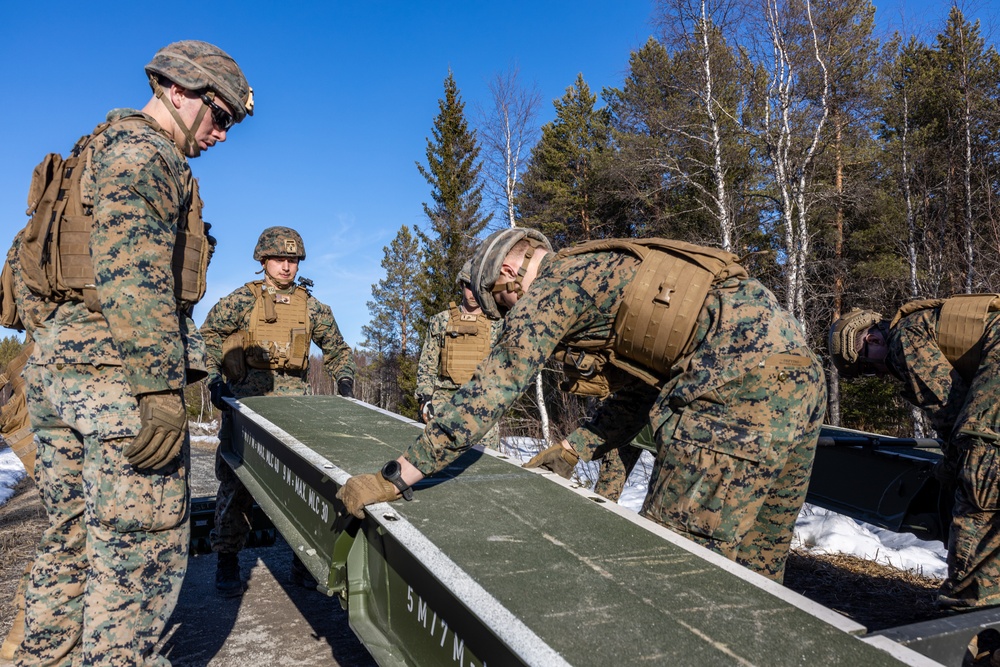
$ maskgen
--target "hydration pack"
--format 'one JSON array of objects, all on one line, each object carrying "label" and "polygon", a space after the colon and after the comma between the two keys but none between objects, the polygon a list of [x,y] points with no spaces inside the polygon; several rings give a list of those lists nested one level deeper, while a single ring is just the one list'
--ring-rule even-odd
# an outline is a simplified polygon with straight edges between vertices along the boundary
[{"label": "hydration pack", "polygon": [[[21,270],[26,285],[36,295],[55,302],[83,301],[92,312],[100,312],[101,308],[96,292],[93,264],[90,255],[90,240],[93,223],[91,207],[83,204],[81,182],[86,152],[91,143],[111,127],[112,123],[105,122],[97,126],[92,133],[79,138],[67,159],[56,153],[50,153],[35,167],[29,189],[27,215],[31,217],[25,229],[20,258]],[[208,226],[201,218],[202,203],[198,193],[197,179],[193,179],[193,190],[187,210],[182,213],[172,263],[175,287],[175,297],[181,309],[186,309],[198,302],[205,294],[207,268],[214,246],[214,239],[208,235]],[[138,122],[153,126],[150,120],[140,114],[117,119],[114,123]]]},{"label": "hydration pack", "polygon": [[990,294],[958,294],[946,299],[940,298],[917,300],[906,303],[897,312],[890,324],[890,330],[904,317],[924,309],[940,308],[937,326],[937,344],[942,353],[966,382],[970,383],[978,368],[982,357],[982,341],[985,331],[986,323],[991,313],[1000,311],[1000,294]]},{"label": "hydration pack", "polygon": [[603,341],[581,341],[562,346],[557,358],[562,361],[569,380],[563,389],[586,395],[605,396],[621,383],[607,376],[612,367],[654,386],[659,384],[692,341],[700,313],[712,285],[730,278],[747,278],[747,272],[737,263],[738,257],[726,251],[668,239],[647,238],[643,239],[615,239],[586,242],[560,251],[559,256],[611,251],[626,252],[641,260],[636,274],[625,290],[614,323],[612,337]]}]

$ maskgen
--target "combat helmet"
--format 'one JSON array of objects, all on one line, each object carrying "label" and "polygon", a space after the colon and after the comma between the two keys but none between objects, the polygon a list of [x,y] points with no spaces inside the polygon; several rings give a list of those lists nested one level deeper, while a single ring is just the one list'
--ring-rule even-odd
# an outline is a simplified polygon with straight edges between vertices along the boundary
[{"label": "combat helmet", "polygon": [[460,287],[464,285],[471,285],[471,266],[472,260],[470,259],[465,262],[456,276],[456,282]]},{"label": "combat helmet", "polygon": [[208,91],[222,98],[232,111],[235,121],[240,122],[248,115],[252,116],[254,105],[253,91],[240,68],[232,57],[214,45],[199,40],[183,40],[168,45],[158,51],[145,69],[155,93],[157,88],[153,75],[160,75],[192,92]]},{"label": "combat helmet", "polygon": [[[516,227],[501,230],[490,235],[477,249],[471,261],[471,286],[477,301],[485,314],[492,319],[501,319],[502,315],[500,309],[493,296],[494,292],[513,291],[522,295],[521,283],[527,263],[534,249],[541,247],[551,252],[552,247],[548,239],[538,230]],[[521,240],[527,240],[533,247],[525,254],[525,260],[516,280],[497,285],[504,260],[512,248]]]},{"label": "combat helmet", "polygon": [[853,378],[871,371],[871,361],[862,352],[861,340],[872,326],[877,326],[884,338],[888,339],[888,326],[881,314],[874,311],[855,308],[841,316],[830,328],[828,336],[828,347],[832,362],[842,377]]},{"label": "combat helmet", "polygon": [[263,261],[267,258],[274,257],[295,257],[303,261],[306,257],[304,244],[300,235],[293,229],[282,226],[274,226],[265,229],[260,235],[253,253],[253,260],[258,261]]}]

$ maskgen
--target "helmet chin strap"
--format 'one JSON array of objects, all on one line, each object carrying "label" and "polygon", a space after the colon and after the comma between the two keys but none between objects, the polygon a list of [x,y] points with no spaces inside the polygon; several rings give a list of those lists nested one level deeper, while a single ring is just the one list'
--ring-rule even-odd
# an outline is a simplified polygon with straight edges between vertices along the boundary
[{"label": "helmet chin strap", "polygon": [[262,268],[258,273],[263,272],[268,280],[279,290],[284,290],[290,288],[294,283],[294,278],[289,281],[281,281],[269,272],[267,271],[266,266],[262,262]]},{"label": "helmet chin strap", "polygon": [[[197,157],[201,151],[194,134],[193,129],[187,126],[174,106],[169,100],[166,92],[159,83],[154,75],[150,75],[150,83],[156,96],[171,115],[184,135],[184,140],[180,147],[185,156]],[[193,124],[194,129],[199,127],[208,109],[208,105],[202,104]]]}]

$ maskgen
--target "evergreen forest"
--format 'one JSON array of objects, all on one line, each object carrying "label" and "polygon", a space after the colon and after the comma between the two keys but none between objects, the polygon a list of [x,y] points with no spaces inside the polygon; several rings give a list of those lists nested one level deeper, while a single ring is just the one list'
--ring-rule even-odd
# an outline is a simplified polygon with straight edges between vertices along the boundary
[{"label": "evergreen forest", "polygon": [[[956,5],[930,41],[902,34],[876,35],[874,5],[867,0],[659,0],[654,7],[655,36],[629,55],[621,86],[592,91],[581,72],[554,104],[554,119],[538,128],[542,101],[516,67],[498,74],[490,87],[491,105],[468,113],[454,77],[448,72],[423,163],[416,165],[431,187],[423,229],[403,227],[382,260],[388,278],[373,287],[372,321],[365,331],[360,398],[413,417],[412,374],[426,320],[458,297],[453,276],[484,233],[508,226],[533,227],[548,235],[556,249],[591,239],[660,236],[724,248],[739,255],[750,274],[764,282],[799,321],[813,348],[824,355],[828,328],[840,313],[855,307],[876,309],[888,318],[907,300],[977,292],[1000,292],[1000,57],[979,23]],[[830,398],[827,422],[899,435],[926,434],[926,424],[898,398],[892,384],[870,378],[842,382],[828,366]],[[538,421],[539,404],[554,412],[556,428],[569,429],[588,407],[559,396],[557,370],[544,372],[544,403],[530,395],[507,418],[508,433]]]}]

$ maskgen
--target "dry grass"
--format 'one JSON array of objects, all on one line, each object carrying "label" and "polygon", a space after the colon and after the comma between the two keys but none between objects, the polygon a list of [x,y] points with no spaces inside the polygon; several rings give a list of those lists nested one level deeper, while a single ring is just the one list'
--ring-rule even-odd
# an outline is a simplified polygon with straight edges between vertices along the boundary
[{"label": "dry grass", "polygon": [[785,586],[820,604],[849,617],[872,631],[923,621],[940,615],[934,606],[938,588],[942,581],[844,554],[818,555],[793,550],[786,565]]},{"label": "dry grass", "polygon": [[0,638],[5,637],[17,610],[11,603],[24,570],[33,557],[41,534],[47,523],[44,510],[35,484],[31,479],[25,478],[16,486],[13,497],[0,508]]}]

